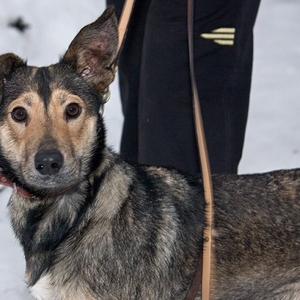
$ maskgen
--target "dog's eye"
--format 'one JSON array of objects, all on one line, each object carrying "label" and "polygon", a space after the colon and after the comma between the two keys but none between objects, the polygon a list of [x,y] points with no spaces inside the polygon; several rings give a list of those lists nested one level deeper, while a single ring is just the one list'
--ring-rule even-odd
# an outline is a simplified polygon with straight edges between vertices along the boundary
[{"label": "dog's eye", "polygon": [[16,122],[25,122],[27,119],[27,115],[28,117],[26,109],[22,107],[16,107],[12,110],[11,115],[12,119]]},{"label": "dog's eye", "polygon": [[73,103],[69,104],[66,108],[65,115],[66,113],[66,118],[69,119],[74,119],[78,117],[81,113],[81,106],[80,108],[79,104],[75,103]]}]

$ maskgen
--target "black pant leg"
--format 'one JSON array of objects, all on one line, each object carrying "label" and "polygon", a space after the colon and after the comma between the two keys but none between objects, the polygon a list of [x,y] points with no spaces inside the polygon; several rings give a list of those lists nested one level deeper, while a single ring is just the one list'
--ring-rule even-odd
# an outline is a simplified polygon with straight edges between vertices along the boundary
[{"label": "black pant leg", "polygon": [[[196,1],[196,13],[194,37],[195,47],[195,63],[197,80],[207,139],[208,148],[210,153],[211,169],[216,173],[236,173],[242,153],[248,109],[252,70],[253,48],[253,29],[259,6],[259,0],[220,0],[218,8],[209,1]],[[203,2],[207,2],[205,13]]]},{"label": "black pant leg", "polygon": [[199,173],[198,154],[195,139],[193,116],[192,97],[190,83],[187,50],[187,27],[186,23],[187,13],[187,6],[186,1],[178,0],[170,0],[162,1],[152,0],[148,15],[145,33],[142,64],[140,77],[139,112],[139,134],[138,138],[139,146],[139,162],[145,164],[151,164],[177,168],[192,173]]},{"label": "black pant leg", "polygon": [[[143,56],[142,55],[142,51],[144,36],[144,31],[147,18],[147,13],[151,0],[136,0],[129,24],[128,30],[119,60],[119,69],[118,73],[119,77],[120,93],[124,118],[123,130],[122,133],[120,151],[121,156],[128,161],[134,163],[138,163],[138,133],[139,129],[138,114],[140,81],[141,64]],[[124,5],[124,0],[107,0],[108,5],[115,4],[116,14],[119,19]]]},{"label": "black pant leg", "polygon": [[[203,115],[212,173],[236,173],[238,165],[242,152],[249,99],[252,65],[252,54],[253,44],[252,31],[258,8],[259,0],[224,0],[214,1],[207,0],[203,1],[195,1],[195,66],[201,106]],[[145,33],[141,74],[141,87],[139,99],[139,162],[147,164],[155,164],[175,167],[191,173],[199,172],[198,154],[196,147],[188,64],[186,25],[186,1],[169,0],[163,1],[153,0],[149,10]],[[209,33],[218,28],[227,28],[234,29],[233,45],[218,44],[212,39],[203,38],[200,34]]]}]

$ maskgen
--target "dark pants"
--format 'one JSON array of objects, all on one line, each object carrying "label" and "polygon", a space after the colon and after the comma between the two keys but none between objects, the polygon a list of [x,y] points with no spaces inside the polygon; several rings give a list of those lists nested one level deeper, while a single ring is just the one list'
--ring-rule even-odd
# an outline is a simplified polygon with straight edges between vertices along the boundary
[{"label": "dark pants", "polygon": [[[124,47],[119,62],[120,89],[124,116],[124,124],[121,145],[121,155],[127,160],[137,163],[174,167],[193,174],[200,172],[198,152],[196,143],[193,114],[192,94],[189,73],[187,35],[187,2],[183,0],[136,0],[136,1]],[[194,61],[200,101],[207,141],[212,173],[236,173],[242,153],[248,109],[251,80],[253,52],[253,29],[260,0],[195,0],[194,37]],[[115,4],[118,17],[121,12],[124,0],[107,0],[107,4]]]}]

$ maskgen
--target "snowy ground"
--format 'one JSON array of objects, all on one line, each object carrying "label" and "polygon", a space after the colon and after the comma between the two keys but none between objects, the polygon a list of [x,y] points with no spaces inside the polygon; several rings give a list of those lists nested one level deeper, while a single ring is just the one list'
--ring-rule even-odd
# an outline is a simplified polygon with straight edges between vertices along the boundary
[{"label": "snowy ground", "polygon": [[[262,0],[261,6],[255,30],[255,54],[253,80],[250,109],[243,157],[239,169],[239,173],[250,173],[266,171],[276,169],[300,167],[300,139],[297,134],[300,130],[300,119],[298,115],[300,108],[300,41],[299,37],[300,31],[300,0]],[[65,51],[69,43],[81,27],[96,19],[104,9],[105,5],[104,0],[63,0],[41,1],[27,0],[12,0],[8,1],[0,0],[0,53],[13,52],[28,60],[30,65],[46,65],[57,61],[58,57]],[[7,214],[6,204],[10,191],[6,189],[0,193],[0,232],[1,236],[0,251],[0,300],[23,300],[30,299],[26,290],[24,282],[24,261],[21,250],[11,231]],[[112,88],[112,98],[106,108],[105,115],[108,131],[108,143],[118,150],[122,121],[117,84],[115,81]],[[21,16],[30,26],[27,32],[22,33],[6,25]]]}]

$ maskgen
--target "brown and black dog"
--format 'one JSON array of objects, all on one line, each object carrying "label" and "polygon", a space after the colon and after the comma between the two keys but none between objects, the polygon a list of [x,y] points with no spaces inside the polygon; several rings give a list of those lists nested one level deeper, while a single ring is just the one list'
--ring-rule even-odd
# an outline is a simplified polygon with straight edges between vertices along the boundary
[{"label": "brown and black dog", "polygon": [[[113,79],[117,44],[117,24],[113,8],[109,7],[100,18],[80,31],[59,63],[46,67],[39,68],[29,66],[13,53],[0,56],[0,166],[6,179],[14,183],[15,187],[9,203],[9,208],[13,229],[23,248],[26,261],[26,281],[35,299],[52,300],[90,300],[94,299],[113,300],[157,300],[184,299],[194,274],[198,258],[202,255],[202,232],[205,225],[202,180],[185,175],[175,170],[151,166],[134,166],[127,163],[105,145],[105,129],[100,111],[103,104],[103,95]],[[213,258],[211,299],[270,299],[300,299],[300,170],[289,170],[247,176],[213,175],[213,183],[215,198],[213,232]]]}]

